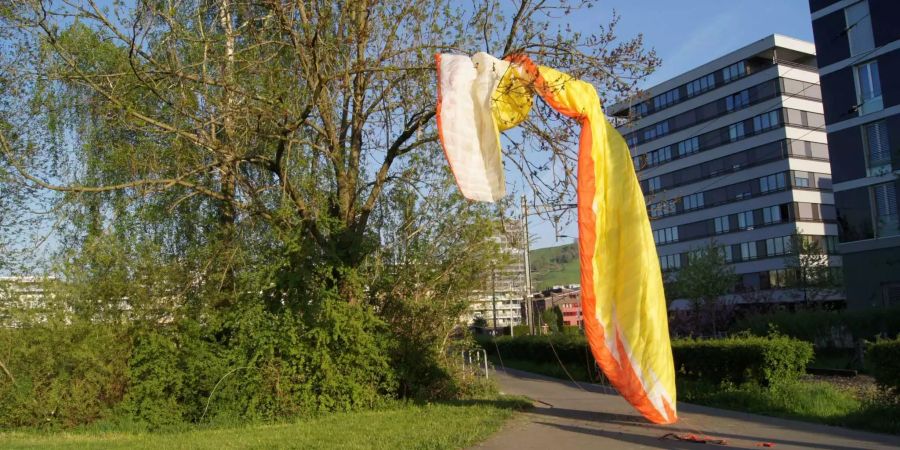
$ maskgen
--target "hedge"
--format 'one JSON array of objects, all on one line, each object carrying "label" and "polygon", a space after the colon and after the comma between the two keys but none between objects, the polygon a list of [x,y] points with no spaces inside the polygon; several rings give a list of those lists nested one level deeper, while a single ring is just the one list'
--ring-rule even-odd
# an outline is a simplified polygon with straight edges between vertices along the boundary
[{"label": "hedge", "polygon": [[672,341],[673,355],[678,373],[684,376],[717,383],[728,381],[740,384],[749,381],[754,381],[765,386],[776,384],[797,379],[805,373],[805,368],[814,356],[812,344],[784,336],[750,336],[711,340],[698,340],[688,339]]},{"label": "hedge", "polygon": [[874,376],[879,385],[889,389],[893,389],[894,393],[900,395],[900,338],[893,340],[882,340],[869,344],[866,355],[867,360],[871,367]]},{"label": "hedge", "polygon": [[[748,336],[714,340],[674,340],[672,344],[674,360],[678,375],[718,383],[729,381],[736,383],[754,381],[762,385],[769,385],[796,379],[802,375],[813,356],[812,344],[782,336],[759,337]],[[485,342],[483,346],[489,354],[496,354],[498,348],[502,358],[554,364],[558,364],[553,348],[563,364],[590,367],[594,364],[583,336],[556,335],[551,337],[541,336],[503,337],[496,339],[495,343]]]},{"label": "hedge", "polygon": [[817,348],[852,348],[858,339],[872,339],[879,335],[896,336],[900,331],[900,306],[891,308],[832,311],[820,310],[791,312],[787,311],[754,315],[738,321],[730,328],[732,332],[748,331],[754,335],[763,336],[768,334],[773,326],[781,334],[814,343]]}]

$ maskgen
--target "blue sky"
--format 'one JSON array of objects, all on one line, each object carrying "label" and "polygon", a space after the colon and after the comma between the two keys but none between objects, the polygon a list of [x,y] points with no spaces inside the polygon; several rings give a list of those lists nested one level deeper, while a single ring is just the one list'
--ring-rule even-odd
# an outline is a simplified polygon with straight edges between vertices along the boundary
[{"label": "blue sky", "polygon": [[[662,61],[662,66],[642,84],[641,88],[648,88],[729,52],[774,33],[812,41],[811,22],[807,0],[601,0],[598,6],[583,14],[578,14],[573,23],[574,28],[587,32],[598,25],[607,23],[613,10],[621,15],[617,35],[623,38],[629,38],[643,32],[645,46],[656,50]],[[556,240],[553,226],[532,215],[530,226],[534,248],[559,245],[573,241],[568,237]],[[577,236],[577,229],[573,221],[560,232],[569,236]]]}]

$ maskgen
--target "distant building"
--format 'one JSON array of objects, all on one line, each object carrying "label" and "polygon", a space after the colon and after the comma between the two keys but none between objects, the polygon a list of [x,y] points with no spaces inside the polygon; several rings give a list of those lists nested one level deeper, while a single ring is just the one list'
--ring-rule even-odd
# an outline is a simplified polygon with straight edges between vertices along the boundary
[{"label": "distant building", "polygon": [[816,241],[829,253],[828,265],[838,270],[842,259],[836,255],[837,217],[833,203],[832,181],[814,44],[780,35],[771,35],[648,89],[642,97],[618,103],[607,109],[632,150],[633,161],[646,201],[662,270],[677,277],[677,271],[686,264],[692,252],[713,242],[723,247],[723,257],[740,277],[734,292],[770,291],[785,287],[788,276],[786,257],[791,253],[791,236],[798,232]]},{"label": "distant building", "polygon": [[844,277],[849,307],[866,307],[900,305],[900,208],[900,70],[900,0],[809,0],[831,157],[834,195],[840,232],[839,250],[844,259]]},{"label": "distant building", "polygon": [[555,286],[551,289],[545,290],[538,294],[533,295],[536,314],[541,314],[545,311],[557,306],[562,314],[563,325],[567,326],[572,326],[583,327],[583,314],[581,300],[581,290],[579,285],[569,285],[565,286]]},{"label": "distant building", "polygon": [[0,327],[15,327],[20,324],[15,318],[16,314],[28,311],[37,312],[46,307],[46,299],[47,295],[43,289],[48,279],[33,277],[19,277],[1,276],[0,281]]},{"label": "distant building", "polygon": [[494,268],[487,279],[487,284],[484,288],[472,293],[469,302],[469,308],[462,320],[469,325],[473,325],[477,319],[484,319],[487,329],[494,330],[522,324],[523,320],[522,306],[525,287],[525,273],[523,240],[524,236],[521,224],[511,221],[505,223],[503,231],[493,238],[500,244],[500,249],[510,264],[500,267]]}]

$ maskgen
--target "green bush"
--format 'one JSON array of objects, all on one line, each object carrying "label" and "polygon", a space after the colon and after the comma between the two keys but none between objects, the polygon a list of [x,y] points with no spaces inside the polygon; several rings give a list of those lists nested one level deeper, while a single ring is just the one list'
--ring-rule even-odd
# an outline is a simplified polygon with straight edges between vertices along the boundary
[{"label": "green bush", "polygon": [[900,338],[893,340],[882,340],[869,344],[866,354],[867,361],[870,365],[874,376],[880,385],[900,395]]},{"label": "green bush", "polygon": [[737,383],[753,381],[765,386],[779,384],[798,379],[805,371],[806,366],[813,359],[813,346],[809,343],[784,336],[771,336],[765,337],[747,336],[713,340],[684,339],[672,341],[674,362],[677,372],[685,376],[715,383],[726,381]]},{"label": "green bush", "polygon": [[8,427],[48,427],[71,426],[95,421],[108,416],[123,397],[127,385],[128,373],[127,362],[130,351],[130,343],[124,330],[118,327],[87,323],[64,323],[49,321],[45,323],[18,328],[0,328],[0,355],[9,373],[0,372],[0,429]]},{"label": "green bush", "polygon": [[[753,381],[763,385],[772,385],[796,379],[805,372],[805,368],[814,355],[811,344],[782,336],[757,337],[748,336],[714,340],[676,340],[672,342],[676,371],[682,376],[718,383],[729,381],[737,383]],[[496,339],[495,343],[483,342],[482,346],[493,356],[499,351],[501,358],[533,362],[539,364],[564,364],[568,366],[592,368],[594,361],[583,336],[556,335],[551,337],[541,336],[504,337]]]},{"label": "green bush", "polygon": [[583,331],[580,327],[576,326],[564,326],[562,329],[562,333],[566,335],[579,336],[583,336]]},{"label": "green bush", "polygon": [[515,337],[521,336],[525,336],[530,334],[530,327],[527,325],[515,325],[513,328],[513,333]]},{"label": "green bush", "polygon": [[[495,339],[496,346],[489,341],[481,344],[490,355],[495,355],[499,348],[500,358],[505,358],[542,363],[558,364],[560,359],[564,364],[585,365],[590,367],[593,363],[593,359],[589,354],[586,342],[583,336],[557,335],[551,337],[545,336],[517,336],[513,338],[506,336]],[[554,348],[559,359],[554,353]]]},{"label": "green bush", "polygon": [[773,313],[754,315],[738,321],[731,328],[732,332],[748,331],[757,336],[766,336],[773,327],[781,334],[814,343],[817,348],[840,347],[852,347],[853,342],[860,339],[872,339],[880,335],[896,336],[900,331],[900,306],[894,308],[833,311],[821,310],[792,312],[788,311],[781,311]]}]

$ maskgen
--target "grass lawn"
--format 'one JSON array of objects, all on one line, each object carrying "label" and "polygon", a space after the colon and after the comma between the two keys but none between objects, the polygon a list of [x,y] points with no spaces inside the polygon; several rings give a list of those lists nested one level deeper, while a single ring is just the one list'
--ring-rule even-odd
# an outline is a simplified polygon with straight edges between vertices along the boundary
[{"label": "grass lawn", "polygon": [[498,400],[468,401],[423,405],[403,404],[383,410],[333,414],[287,423],[208,428],[197,427],[184,431],[161,433],[140,433],[121,431],[104,432],[91,430],[43,433],[37,431],[0,433],[0,448],[8,449],[31,448],[83,448],[88,449],[151,448],[227,449],[232,448],[297,448],[390,449],[405,448],[428,449],[447,449],[467,447],[488,437],[518,410],[525,408],[529,403],[516,397]]},{"label": "grass lawn", "polygon": [[[784,386],[767,388],[752,384],[738,386],[729,384],[717,385],[679,378],[677,382],[678,401],[732,410],[885,433],[900,434],[900,404],[874,390],[861,391],[839,387],[829,382],[805,379]],[[503,359],[504,366],[567,380],[569,378],[558,364],[540,363]],[[574,380],[581,382],[590,382],[586,367],[570,365],[566,367]]]}]

